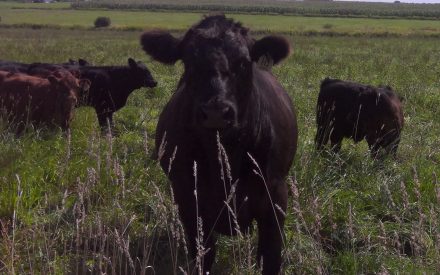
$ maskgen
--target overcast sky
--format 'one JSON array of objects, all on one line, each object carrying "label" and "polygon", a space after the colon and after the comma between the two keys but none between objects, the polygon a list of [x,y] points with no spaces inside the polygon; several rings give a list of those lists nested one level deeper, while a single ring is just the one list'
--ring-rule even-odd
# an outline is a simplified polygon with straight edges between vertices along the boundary
[{"label": "overcast sky", "polygon": [[[440,0],[400,0],[400,2],[405,3],[436,3],[440,4]],[[336,0],[339,1],[349,1],[366,2],[394,2],[394,0]]]}]

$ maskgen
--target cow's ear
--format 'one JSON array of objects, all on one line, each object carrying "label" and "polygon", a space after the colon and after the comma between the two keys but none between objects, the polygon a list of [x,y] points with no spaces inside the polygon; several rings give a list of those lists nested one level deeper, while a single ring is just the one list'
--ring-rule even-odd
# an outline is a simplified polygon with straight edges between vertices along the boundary
[{"label": "cow's ear", "polygon": [[133,58],[128,58],[128,64],[130,67],[131,68],[137,68],[138,66],[136,62]]},{"label": "cow's ear", "polygon": [[179,49],[179,45],[181,40],[172,36],[169,32],[156,30],[143,33],[141,37],[141,44],[144,51],[154,59],[160,62],[171,65],[181,58],[181,54]]},{"label": "cow's ear", "polygon": [[78,64],[81,66],[88,66],[89,64],[89,62],[87,60],[79,58],[78,60]]},{"label": "cow's ear", "polygon": [[287,39],[281,36],[266,36],[261,39],[256,41],[252,47],[251,52],[251,57],[254,62],[257,62],[263,57],[271,59],[274,65],[278,63],[282,60],[289,56],[291,50],[290,45]]}]

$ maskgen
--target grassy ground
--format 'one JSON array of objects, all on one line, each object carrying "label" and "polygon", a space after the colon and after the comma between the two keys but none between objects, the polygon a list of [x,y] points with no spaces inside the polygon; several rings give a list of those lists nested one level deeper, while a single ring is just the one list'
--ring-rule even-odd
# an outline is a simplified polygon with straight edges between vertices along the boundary
[{"label": "grassy ground", "polygon": [[[293,99],[298,113],[299,147],[291,175],[294,180],[287,215],[284,269],[286,273],[314,274],[325,273],[339,274],[396,273],[433,274],[440,271],[440,186],[438,180],[440,173],[440,97],[438,40],[430,38],[311,37],[298,35],[290,37],[295,53],[274,72]],[[99,272],[118,274],[140,273],[153,274],[181,274],[179,267],[188,271],[184,239],[170,196],[169,184],[156,163],[149,158],[158,114],[172,93],[182,69],[181,65],[169,67],[150,61],[140,49],[137,32],[105,31],[0,29],[0,55],[2,59],[30,62],[34,61],[63,62],[69,58],[83,57],[95,64],[125,64],[128,56],[145,61],[160,85],[152,90],[139,90],[130,96],[127,106],[116,114],[117,137],[100,135],[94,111],[85,107],[77,109],[70,136],[42,131],[31,132],[19,139],[4,129],[0,134],[0,215],[2,222],[0,242],[0,273],[45,273],[49,274]],[[397,159],[387,159],[382,163],[371,161],[365,143],[355,145],[346,141],[339,155],[319,156],[312,150],[315,131],[314,112],[320,80],[328,76],[368,83],[391,85],[404,98],[405,126]],[[254,237],[221,238],[214,274],[255,274],[256,241]]]},{"label": "grassy ground", "polygon": [[[144,11],[93,10],[81,10],[63,9],[63,4],[56,9],[36,9],[24,4],[0,3],[0,15],[1,19],[0,26],[9,26],[32,25],[71,28],[92,28],[95,19],[99,16],[105,16],[111,19],[112,27],[118,29],[135,29],[140,30],[148,28],[161,28],[175,30],[184,30],[201,18],[201,13],[150,12]],[[292,34],[302,33],[321,33],[345,35],[405,35],[427,36],[431,35],[440,36],[440,20],[432,20],[377,19],[361,18],[341,18],[262,15],[231,14],[231,17],[241,21],[255,31],[264,32],[280,32]],[[12,7],[22,7],[17,9]]]}]

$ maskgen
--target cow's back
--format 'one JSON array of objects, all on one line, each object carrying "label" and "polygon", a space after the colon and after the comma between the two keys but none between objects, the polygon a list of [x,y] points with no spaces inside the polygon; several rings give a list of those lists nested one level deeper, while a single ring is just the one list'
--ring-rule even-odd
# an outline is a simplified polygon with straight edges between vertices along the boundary
[{"label": "cow's back", "polygon": [[2,106],[7,109],[16,120],[21,120],[29,114],[30,110],[33,117],[43,117],[46,112],[51,111],[41,107],[47,104],[46,100],[55,100],[51,93],[49,80],[22,74],[9,74],[9,76],[4,76],[4,79],[0,86],[0,97],[2,102]]},{"label": "cow's back", "polygon": [[10,61],[4,61],[0,60],[0,70],[14,73],[26,73],[26,72],[28,68],[29,64],[22,63],[18,62]]},{"label": "cow's back", "polygon": [[[66,128],[71,117],[72,110],[76,102],[76,95],[71,91],[59,90],[47,79],[18,73],[14,74],[9,74],[1,73],[4,78],[0,85],[0,100],[2,107],[2,116],[6,117],[10,123],[26,124],[30,122],[38,124],[45,123],[49,125],[54,124],[63,128]],[[68,81],[69,79],[64,78],[60,81]]]}]

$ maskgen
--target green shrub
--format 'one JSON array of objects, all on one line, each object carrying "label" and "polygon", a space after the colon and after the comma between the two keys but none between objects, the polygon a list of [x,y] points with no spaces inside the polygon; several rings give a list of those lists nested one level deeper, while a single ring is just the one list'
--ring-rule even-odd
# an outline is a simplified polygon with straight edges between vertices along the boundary
[{"label": "green shrub", "polygon": [[111,21],[109,17],[100,17],[96,18],[96,19],[94,23],[94,26],[97,28],[103,27],[107,27],[111,25]]}]

